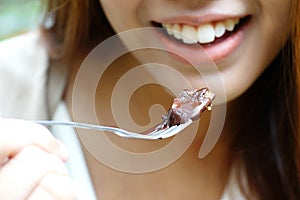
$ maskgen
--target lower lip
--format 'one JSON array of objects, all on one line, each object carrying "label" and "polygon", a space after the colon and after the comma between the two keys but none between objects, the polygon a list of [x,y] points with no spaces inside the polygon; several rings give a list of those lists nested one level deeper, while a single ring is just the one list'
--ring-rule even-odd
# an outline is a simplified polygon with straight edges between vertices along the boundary
[{"label": "lower lip", "polygon": [[199,64],[210,63],[211,61],[218,62],[222,61],[222,60],[235,52],[238,46],[240,46],[245,36],[245,32],[249,25],[249,20],[246,21],[237,31],[223,40],[215,43],[200,45],[202,44],[185,44],[180,40],[178,40],[167,35],[161,31],[155,31],[158,35],[161,41],[163,46],[175,59],[185,63],[190,63],[198,65]]}]

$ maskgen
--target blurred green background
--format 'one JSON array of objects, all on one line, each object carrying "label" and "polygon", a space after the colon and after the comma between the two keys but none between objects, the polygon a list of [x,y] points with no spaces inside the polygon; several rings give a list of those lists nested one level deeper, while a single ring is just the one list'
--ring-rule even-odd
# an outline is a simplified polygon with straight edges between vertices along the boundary
[{"label": "blurred green background", "polygon": [[37,27],[42,18],[43,13],[44,9],[45,0],[0,0],[0,40],[28,31]]}]

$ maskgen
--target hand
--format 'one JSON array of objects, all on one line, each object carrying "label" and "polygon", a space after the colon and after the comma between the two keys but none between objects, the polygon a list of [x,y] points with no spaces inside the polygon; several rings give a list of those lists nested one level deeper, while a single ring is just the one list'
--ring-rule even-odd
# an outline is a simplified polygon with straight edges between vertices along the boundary
[{"label": "hand", "polygon": [[51,133],[43,126],[21,120],[6,119],[0,118],[0,199],[19,200],[41,200],[48,199],[71,200],[76,199],[75,186],[73,182],[68,176],[67,170],[63,162],[67,160],[68,154],[65,147],[53,137]]}]

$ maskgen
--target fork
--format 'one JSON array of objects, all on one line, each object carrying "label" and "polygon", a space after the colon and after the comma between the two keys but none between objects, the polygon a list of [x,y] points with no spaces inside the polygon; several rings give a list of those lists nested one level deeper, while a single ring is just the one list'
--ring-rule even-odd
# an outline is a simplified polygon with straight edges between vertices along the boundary
[{"label": "fork", "polygon": [[186,128],[199,118],[202,112],[206,110],[210,110],[212,102],[215,96],[208,88],[203,88],[198,90],[190,90],[186,89],[180,92],[178,96],[174,98],[173,103],[167,114],[162,117],[163,121],[159,125],[155,127],[153,131],[142,134],[134,132],[127,131],[120,128],[106,126],[96,125],[84,123],[74,122],[52,121],[32,121],[41,125],[50,126],[59,125],[66,126],[70,126],[76,128],[90,129],[94,130],[111,132],[121,137],[130,138],[149,140],[165,139],[173,136],[177,134]]},{"label": "fork", "polygon": [[131,138],[148,140],[152,140],[165,139],[173,136],[177,134],[183,130],[187,127],[192,124],[193,120],[189,120],[185,123],[179,125],[173,126],[163,129],[158,129],[161,125],[157,126],[154,130],[146,134],[143,134],[129,131],[119,128],[107,126],[96,125],[92,124],[75,122],[69,121],[54,121],[41,120],[37,121],[31,121],[33,122],[41,125],[48,126],[57,126],[55,125],[64,126],[68,126],[76,128],[93,130],[110,132],[124,138]]}]

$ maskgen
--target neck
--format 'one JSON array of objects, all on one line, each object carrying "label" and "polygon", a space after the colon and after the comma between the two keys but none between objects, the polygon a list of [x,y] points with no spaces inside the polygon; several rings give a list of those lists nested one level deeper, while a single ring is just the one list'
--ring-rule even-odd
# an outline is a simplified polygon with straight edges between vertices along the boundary
[{"label": "neck", "polygon": [[[202,119],[209,116],[202,116],[200,124],[200,128],[199,132],[187,150],[176,160],[163,168],[146,173],[128,173],[112,169],[108,166],[104,165],[97,160],[86,150],[85,154],[91,174],[98,196],[104,199],[165,199],[181,199],[185,198],[192,199],[219,199],[228,180],[229,170],[231,162],[228,150],[229,145],[224,134],[219,141],[209,155],[202,159],[198,159],[198,153],[203,137],[201,133],[205,125]],[[156,149],[160,149],[171,141],[154,142],[136,141],[128,140],[122,143],[118,140],[113,140],[114,143],[129,151],[138,151],[149,152],[152,147],[152,152]],[[119,158],[120,162],[127,162],[128,165],[128,160]],[[146,163],[148,166],[150,163]]]},{"label": "neck", "polygon": [[[209,125],[210,117],[210,112],[204,112],[199,122],[199,128],[195,137],[189,141],[187,150],[182,152],[183,154],[170,163],[161,165],[163,168],[154,170],[150,170],[146,173],[129,173],[113,169],[109,166],[100,162],[84,147],[86,159],[95,188],[98,197],[102,199],[126,199],[130,200],[141,199],[181,199],[185,198],[192,199],[219,199],[227,182],[232,158],[229,151],[230,141],[230,131],[225,127],[218,142],[213,149],[205,158],[199,159],[198,152],[205,136],[206,131]],[[171,98],[164,90],[158,89],[154,87],[145,88],[145,92],[137,93],[134,99],[130,103],[130,114],[140,125],[147,124],[153,125],[158,123],[158,121],[147,119],[143,116],[147,116],[145,109],[154,104],[159,97],[167,100],[161,103],[166,109],[170,106]],[[158,151],[167,146],[176,138],[171,138],[166,140],[152,141],[145,141],[124,139],[116,136],[108,135],[109,140],[115,145],[131,154],[140,154]],[[117,126],[110,109],[111,95],[108,91],[112,91],[114,84],[103,84],[102,87],[96,95],[96,111],[99,121],[105,125],[113,125]],[[71,78],[69,86],[66,93],[66,101],[71,113],[72,111],[72,104],[73,78]],[[116,71],[107,71],[107,81],[112,81],[121,77],[123,69]],[[110,156],[118,162],[127,164],[131,162],[133,169],[137,163],[127,160],[123,157]],[[194,130],[191,126],[177,137],[187,138],[186,135],[191,135]],[[147,159],[143,161],[147,169],[151,169],[151,162]],[[159,160],[154,163],[164,162],[167,157],[158,155]],[[185,140],[179,140],[178,146],[187,144]],[[125,124],[123,128],[133,128]],[[170,156],[172,156],[174,151],[170,151]],[[86,92],[82,89],[82,96]],[[197,126],[196,121],[193,126]],[[89,115],[89,113],[84,114]]]}]

